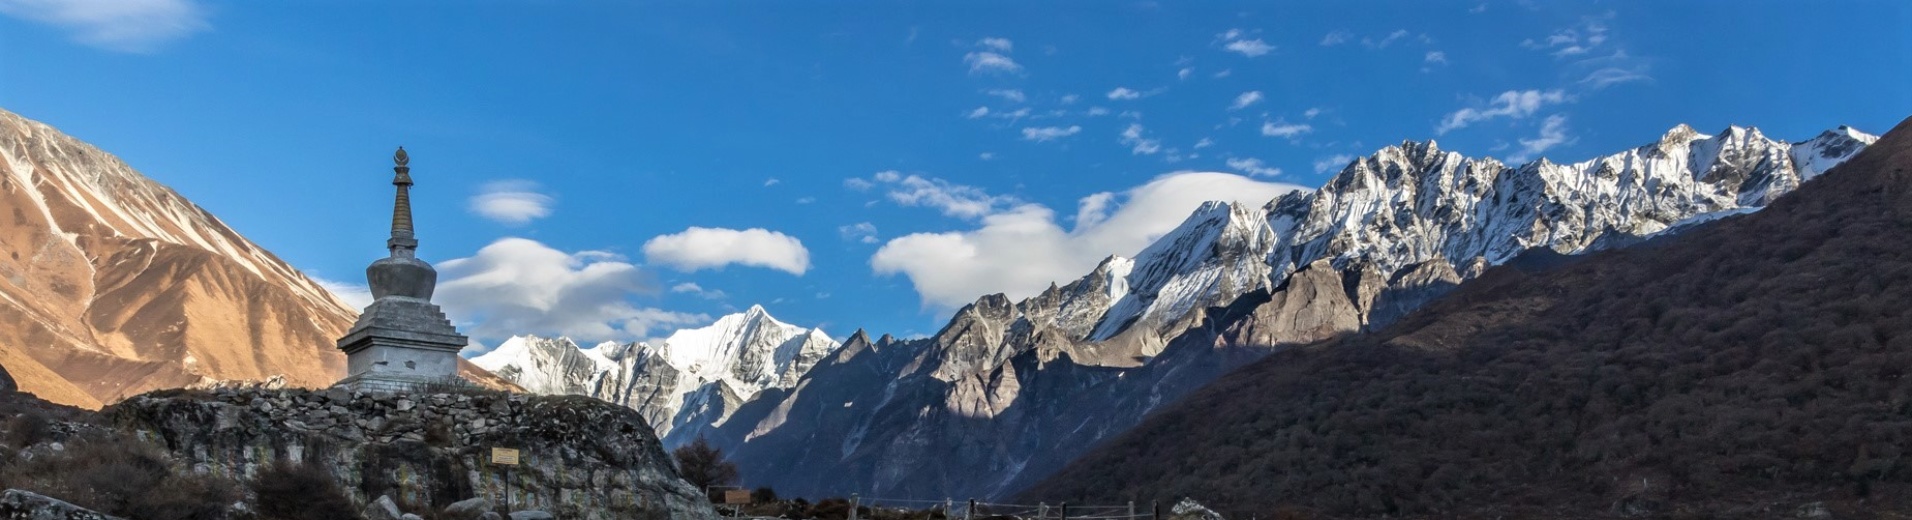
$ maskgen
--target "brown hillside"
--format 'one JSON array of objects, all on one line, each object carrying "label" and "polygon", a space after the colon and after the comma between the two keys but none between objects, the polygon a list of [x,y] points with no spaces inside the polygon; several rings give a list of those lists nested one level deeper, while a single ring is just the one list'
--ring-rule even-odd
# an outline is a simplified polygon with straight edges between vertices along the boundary
[{"label": "brown hillside", "polygon": [[1912,354],[1912,122],[1910,118],[1855,158],[1761,211],[1619,251],[1500,267],[1384,331],[1282,352],[1230,375],[1156,415],[1021,495],[1026,500],[1114,503],[1192,497],[1242,517],[1288,511],[1326,516],[1493,517],[1791,517],[1829,510],[1837,518],[1904,518],[1912,514]]},{"label": "brown hillside", "polygon": [[[91,408],[149,390],[220,380],[260,380],[282,374],[295,386],[326,386],[343,376],[344,357],[333,344],[358,315],[310,279],[170,189],[147,178],[113,156],[40,123],[0,110],[0,362],[15,375],[21,389],[59,403]],[[493,384],[499,379],[466,364],[468,375]]]}]

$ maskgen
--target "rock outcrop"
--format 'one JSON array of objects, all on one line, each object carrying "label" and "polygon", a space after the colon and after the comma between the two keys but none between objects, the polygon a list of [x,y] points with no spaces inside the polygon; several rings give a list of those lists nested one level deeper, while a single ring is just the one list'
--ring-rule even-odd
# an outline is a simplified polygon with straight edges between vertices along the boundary
[{"label": "rock outcrop", "polygon": [[[627,408],[584,397],[539,397],[487,392],[471,392],[378,396],[335,389],[323,391],[219,388],[208,392],[161,392],[132,397],[103,411],[110,423],[161,443],[194,469],[241,478],[280,461],[324,466],[362,504],[387,495],[401,502],[442,508],[476,496],[520,510],[536,508],[567,519],[601,520],[664,516],[672,518],[716,518],[702,494],[677,475],[664,449],[642,417]],[[491,463],[491,448],[519,449],[520,465],[504,466]]]},{"label": "rock outcrop", "polygon": [[100,513],[59,500],[34,493],[15,489],[8,489],[0,493],[0,519],[9,520],[122,520],[116,517]]}]

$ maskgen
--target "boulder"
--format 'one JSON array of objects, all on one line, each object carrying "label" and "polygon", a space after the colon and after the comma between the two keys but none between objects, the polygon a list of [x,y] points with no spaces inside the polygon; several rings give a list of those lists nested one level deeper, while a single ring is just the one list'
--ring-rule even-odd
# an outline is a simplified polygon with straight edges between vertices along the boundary
[{"label": "boulder", "polygon": [[509,516],[510,520],[555,520],[555,517],[547,512],[534,510],[512,512]]},{"label": "boulder", "polygon": [[443,509],[445,517],[454,520],[475,520],[480,518],[486,513],[491,511],[493,507],[489,501],[483,498],[471,498],[451,504]]},{"label": "boulder", "polygon": [[13,520],[122,520],[117,517],[107,515],[90,510],[56,499],[30,492],[13,489],[8,489],[0,493],[0,519]]},{"label": "boulder", "polygon": [[389,496],[382,495],[368,504],[363,514],[366,520],[402,520],[402,515],[394,502]]}]

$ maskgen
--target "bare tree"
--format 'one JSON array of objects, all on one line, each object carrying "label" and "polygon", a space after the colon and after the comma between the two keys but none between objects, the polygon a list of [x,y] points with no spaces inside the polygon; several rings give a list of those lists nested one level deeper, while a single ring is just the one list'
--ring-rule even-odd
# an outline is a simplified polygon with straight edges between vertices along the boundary
[{"label": "bare tree", "polygon": [[739,479],[737,465],[726,460],[722,451],[710,445],[703,436],[699,436],[689,444],[677,448],[673,453],[680,475],[701,490],[709,491],[710,486],[734,485]]}]

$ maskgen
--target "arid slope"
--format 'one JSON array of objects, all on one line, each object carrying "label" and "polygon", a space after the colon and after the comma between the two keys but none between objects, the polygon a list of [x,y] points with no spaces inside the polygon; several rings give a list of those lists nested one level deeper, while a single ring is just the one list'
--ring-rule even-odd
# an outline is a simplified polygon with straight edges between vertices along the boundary
[{"label": "arid slope", "polygon": [[[334,343],[358,314],[309,278],[170,189],[147,178],[110,154],[37,122],[0,109],[0,360],[15,377],[21,389],[60,403],[91,408],[149,390],[223,380],[262,380],[281,374],[294,386],[327,386],[343,375],[344,359]],[[479,369],[471,374],[491,382],[496,379]]]}]

